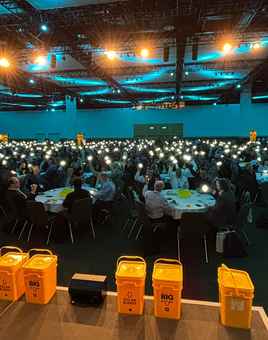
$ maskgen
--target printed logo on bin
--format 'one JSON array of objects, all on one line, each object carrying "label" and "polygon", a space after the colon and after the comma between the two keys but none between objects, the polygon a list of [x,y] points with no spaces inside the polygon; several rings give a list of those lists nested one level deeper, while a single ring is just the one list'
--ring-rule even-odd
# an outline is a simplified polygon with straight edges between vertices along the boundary
[{"label": "printed logo on bin", "polygon": [[9,283],[4,279],[3,279],[0,285],[0,290],[3,291],[10,291],[11,289],[11,287]]},{"label": "printed logo on bin", "polygon": [[29,285],[31,288],[40,287],[40,283],[37,281],[29,281]]},{"label": "printed logo on bin", "polygon": [[161,294],[161,300],[165,302],[168,301],[169,302],[173,302],[174,298],[172,294]]},{"label": "printed logo on bin", "polygon": [[244,311],[245,307],[245,302],[243,300],[239,299],[232,298],[230,302],[231,306],[230,306],[232,311],[235,311],[240,312]]},{"label": "printed logo on bin", "polygon": [[128,291],[125,298],[123,298],[123,304],[132,305],[136,305],[136,299],[137,298],[133,297],[133,293],[130,291]]}]

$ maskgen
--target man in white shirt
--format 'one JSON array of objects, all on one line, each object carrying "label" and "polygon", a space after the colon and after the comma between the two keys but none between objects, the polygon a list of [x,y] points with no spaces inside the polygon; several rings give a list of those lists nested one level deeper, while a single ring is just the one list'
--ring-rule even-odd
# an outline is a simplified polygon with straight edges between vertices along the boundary
[{"label": "man in white shirt", "polygon": [[189,185],[187,177],[183,175],[181,169],[179,168],[177,168],[176,171],[172,171],[170,168],[168,175],[169,173],[170,179],[170,184],[172,189],[179,189],[177,188],[188,189],[189,187]]},{"label": "man in white shirt", "polygon": [[170,214],[171,209],[168,204],[168,203],[165,199],[161,194],[161,192],[164,187],[164,182],[162,181],[156,181],[154,187],[154,191],[149,191],[145,192],[145,206],[148,217],[153,220],[157,220],[161,219],[166,215]]}]

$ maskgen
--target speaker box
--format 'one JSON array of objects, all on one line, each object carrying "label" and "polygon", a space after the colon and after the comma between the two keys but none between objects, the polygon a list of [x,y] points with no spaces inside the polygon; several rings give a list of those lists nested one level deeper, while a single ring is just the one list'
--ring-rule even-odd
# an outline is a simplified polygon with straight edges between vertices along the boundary
[{"label": "speaker box", "polygon": [[73,276],[69,285],[69,293],[72,305],[73,304],[89,306],[97,306],[103,303],[106,291],[107,291],[107,276],[97,275],[93,275],[76,273]]}]

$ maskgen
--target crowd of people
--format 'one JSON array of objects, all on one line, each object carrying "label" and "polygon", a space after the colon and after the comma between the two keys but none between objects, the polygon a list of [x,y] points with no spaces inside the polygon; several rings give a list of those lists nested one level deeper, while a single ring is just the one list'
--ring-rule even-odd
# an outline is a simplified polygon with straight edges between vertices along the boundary
[{"label": "crowd of people", "polygon": [[175,189],[206,190],[216,197],[216,205],[207,214],[210,222],[214,225],[223,225],[232,223],[241,198],[246,191],[252,201],[256,200],[259,192],[259,185],[256,179],[256,173],[264,173],[268,168],[268,142],[265,138],[254,143],[242,139],[224,140],[208,140],[204,139],[182,140],[175,138],[168,140],[146,139],[130,140],[111,140],[89,141],[79,146],[73,141],[63,141],[59,142],[47,141],[42,142],[32,141],[14,141],[0,144],[0,172],[1,208],[9,214],[25,214],[26,200],[34,200],[36,196],[42,192],[59,187],[74,186],[74,192],[69,194],[62,205],[70,212],[75,200],[91,196],[89,192],[83,189],[83,182],[98,189],[95,199],[94,210],[95,217],[99,217],[99,212],[103,209],[110,209],[114,200],[121,194],[126,196],[130,193],[135,198],[145,202],[146,210],[150,219],[160,219],[167,215],[170,208],[161,193],[163,189]]}]

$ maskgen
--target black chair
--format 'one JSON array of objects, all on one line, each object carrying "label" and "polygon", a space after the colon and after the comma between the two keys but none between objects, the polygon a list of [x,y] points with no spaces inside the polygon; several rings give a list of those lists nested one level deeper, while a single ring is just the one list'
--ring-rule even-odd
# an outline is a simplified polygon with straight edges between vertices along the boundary
[{"label": "black chair", "polygon": [[248,245],[250,245],[250,242],[248,237],[247,234],[244,229],[246,226],[248,222],[248,217],[251,206],[250,204],[245,204],[241,206],[237,216],[237,220],[235,226],[235,230],[243,235]]},{"label": "black chair", "polygon": [[260,191],[262,199],[266,207],[268,207],[268,182],[265,182],[261,184],[260,187]]},{"label": "black chair", "polygon": [[[27,201],[26,203],[27,211],[27,215],[28,221],[30,224],[27,240],[29,243],[33,228],[47,228],[49,232],[48,231],[48,235],[46,243],[48,244],[49,242],[51,232],[53,223],[54,217],[50,217],[46,211],[45,210],[44,206],[41,202],[31,201]],[[20,239],[27,225],[24,225],[20,232],[18,240],[19,239]]]},{"label": "black chair", "polygon": [[74,243],[74,239],[73,234],[72,225],[73,223],[76,227],[80,224],[87,224],[89,223],[92,233],[93,237],[94,240],[95,238],[95,232],[93,223],[92,212],[92,202],[91,198],[83,198],[85,199],[76,200],[73,205],[71,209],[71,212],[65,216],[67,218],[70,235],[72,243]]},{"label": "black chair", "polygon": [[178,255],[179,261],[181,258],[181,254],[180,243],[181,235],[187,234],[196,235],[202,238],[204,245],[206,263],[208,263],[208,259],[207,238],[207,234],[208,232],[211,228],[209,224],[207,222],[203,213],[183,213],[182,216],[180,225],[178,227],[177,239],[178,243]]}]

